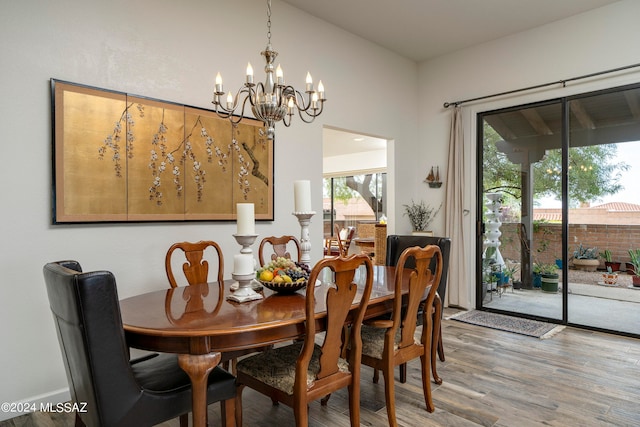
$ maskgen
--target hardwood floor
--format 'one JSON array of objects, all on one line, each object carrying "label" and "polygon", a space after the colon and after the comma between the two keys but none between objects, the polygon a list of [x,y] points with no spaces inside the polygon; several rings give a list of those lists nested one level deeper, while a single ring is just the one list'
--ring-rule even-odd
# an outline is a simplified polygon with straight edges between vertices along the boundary
[{"label": "hardwood floor", "polygon": [[[409,362],[407,384],[396,383],[397,420],[401,426],[630,426],[640,426],[640,340],[573,328],[567,328],[552,338],[543,340],[471,325],[452,320],[443,320],[443,331],[446,361],[438,364],[439,374],[445,382],[439,386],[432,382],[435,413],[427,413],[422,394],[418,361]],[[293,411],[284,405],[272,406],[269,398],[247,389],[243,393],[245,427],[293,426]],[[372,384],[372,369],[363,366],[361,408],[361,424],[369,426],[387,426],[384,399],[384,383]],[[347,395],[344,389],[332,395],[327,407],[321,407],[318,401],[309,406],[310,426],[349,427]],[[32,415],[0,423],[0,427],[61,426],[72,425],[70,419],[54,420],[44,414]],[[209,411],[210,425],[220,425],[219,405],[211,405]],[[172,420],[160,426],[178,427],[178,420]],[[455,313],[455,309],[446,309],[445,316]]]}]

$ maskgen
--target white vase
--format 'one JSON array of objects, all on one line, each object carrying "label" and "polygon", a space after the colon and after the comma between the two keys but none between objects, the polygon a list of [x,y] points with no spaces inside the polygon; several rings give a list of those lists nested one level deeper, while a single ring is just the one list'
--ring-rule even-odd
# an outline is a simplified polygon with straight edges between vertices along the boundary
[{"label": "white vase", "polygon": [[412,231],[412,233],[411,234],[415,236],[432,236],[434,235],[433,231]]}]

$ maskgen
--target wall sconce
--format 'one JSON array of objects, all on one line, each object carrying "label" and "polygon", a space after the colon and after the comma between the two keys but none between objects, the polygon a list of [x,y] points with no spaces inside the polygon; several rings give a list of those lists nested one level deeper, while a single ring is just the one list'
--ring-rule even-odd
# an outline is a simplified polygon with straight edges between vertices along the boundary
[{"label": "wall sconce", "polygon": [[439,188],[442,186],[442,182],[440,179],[439,170],[439,166],[435,166],[435,174],[434,171],[434,167],[432,166],[430,171],[428,175],[425,179],[426,180],[423,181],[428,183],[430,188]]}]

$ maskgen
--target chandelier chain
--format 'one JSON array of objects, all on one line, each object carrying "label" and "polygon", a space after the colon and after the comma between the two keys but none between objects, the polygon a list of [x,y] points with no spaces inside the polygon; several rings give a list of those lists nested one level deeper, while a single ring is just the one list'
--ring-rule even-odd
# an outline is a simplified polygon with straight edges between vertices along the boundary
[{"label": "chandelier chain", "polygon": [[268,32],[267,30],[268,43],[270,46],[271,38],[271,1],[269,0],[267,3],[267,15],[268,17],[267,26]]}]

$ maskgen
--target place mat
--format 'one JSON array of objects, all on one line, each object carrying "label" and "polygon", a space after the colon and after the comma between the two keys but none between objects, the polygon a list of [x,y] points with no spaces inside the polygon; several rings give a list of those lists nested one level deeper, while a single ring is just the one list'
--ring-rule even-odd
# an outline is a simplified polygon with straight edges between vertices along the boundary
[{"label": "place mat", "polygon": [[483,311],[472,310],[470,311],[463,311],[446,318],[485,327],[511,332],[543,339],[550,338],[565,328],[563,325],[559,325],[528,319],[521,318]]}]

